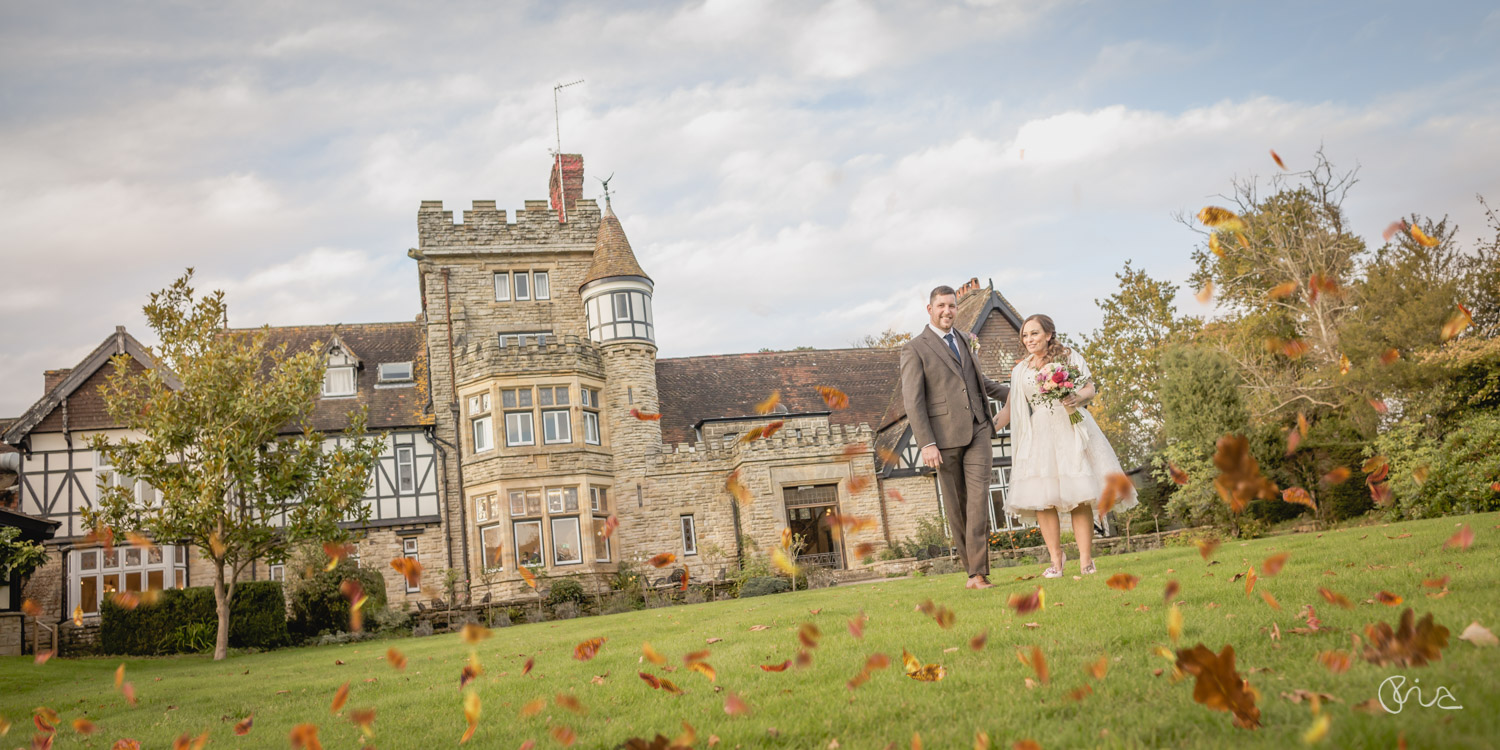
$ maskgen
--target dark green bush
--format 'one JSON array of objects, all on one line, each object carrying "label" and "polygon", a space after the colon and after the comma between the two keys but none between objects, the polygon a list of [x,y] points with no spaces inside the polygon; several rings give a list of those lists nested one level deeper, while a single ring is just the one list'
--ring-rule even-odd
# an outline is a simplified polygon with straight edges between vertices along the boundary
[{"label": "dark green bush", "polygon": [[289,626],[292,632],[305,638],[348,630],[350,604],[339,589],[345,579],[358,580],[369,600],[360,609],[366,624],[374,624],[386,604],[386,591],[384,579],[380,572],[344,561],[330,571],[320,570],[310,577],[295,579],[291,593],[291,619]]},{"label": "dark green bush", "polygon": [[1045,544],[1038,527],[1029,527],[1022,529],[992,531],[989,536],[989,545],[991,549],[1017,549],[1037,546]]},{"label": "dark green bush", "polygon": [[[107,654],[146,655],[193,652],[212,649],[217,630],[217,616],[212,587],[163,590],[159,603],[125,610],[106,598],[101,613],[101,648]],[[290,642],[281,582],[255,581],[237,583],[231,604],[230,647],[267,649],[285,646]]]},{"label": "dark green bush", "polygon": [[573,578],[560,578],[553,581],[550,591],[546,601],[550,605],[555,606],[567,602],[571,602],[582,605],[588,598],[581,583]]},{"label": "dark green bush", "polygon": [[741,598],[786,592],[791,590],[791,582],[785,578],[779,577],[758,577],[749,579],[741,586],[739,594]]}]

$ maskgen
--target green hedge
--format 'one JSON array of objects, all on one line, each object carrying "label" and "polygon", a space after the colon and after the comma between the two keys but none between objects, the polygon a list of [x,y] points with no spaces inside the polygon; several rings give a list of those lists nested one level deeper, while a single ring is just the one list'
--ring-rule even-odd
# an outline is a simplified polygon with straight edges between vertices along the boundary
[{"label": "green hedge", "polygon": [[303,638],[347,631],[349,626],[350,606],[339,587],[346,578],[359,581],[368,599],[361,609],[366,629],[371,629],[378,614],[385,608],[387,596],[385,581],[380,571],[356,565],[346,559],[330,571],[318,570],[310,577],[298,578],[293,581],[290,598],[291,610],[290,630]]},{"label": "green hedge", "polygon": [[758,577],[747,580],[741,588],[739,595],[742,598],[766,595],[791,591],[791,582],[785,578],[777,577]]},{"label": "green hedge", "polygon": [[[217,615],[212,587],[164,590],[158,604],[124,610],[106,598],[101,611],[101,648],[107,654],[148,655],[199,652],[213,649],[217,631]],[[237,583],[231,607],[230,646],[240,648],[277,648],[290,643],[282,585],[274,580]]]}]

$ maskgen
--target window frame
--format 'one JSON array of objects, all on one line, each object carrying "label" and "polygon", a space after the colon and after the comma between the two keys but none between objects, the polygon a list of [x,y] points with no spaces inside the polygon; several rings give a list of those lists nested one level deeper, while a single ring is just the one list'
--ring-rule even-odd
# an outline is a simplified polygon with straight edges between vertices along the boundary
[{"label": "window frame", "polygon": [[[595,557],[594,562],[599,562],[608,563],[612,561],[612,555],[611,538],[604,536],[603,532],[607,524],[607,517],[596,516],[592,516],[595,540],[594,551]],[[599,545],[601,541],[604,545],[603,550],[604,555],[601,559],[599,555]]]},{"label": "window frame", "polygon": [[[505,418],[505,438],[507,447],[516,447],[535,446],[535,412],[531,410],[511,411],[504,412]],[[517,429],[513,432],[510,421],[513,417],[524,421],[524,430],[528,437],[524,440],[513,439],[513,434],[521,431],[522,424],[518,422]]]},{"label": "window frame", "polygon": [[[414,377],[413,363],[409,361],[395,362],[380,363],[378,366],[378,382],[382,383],[403,382],[413,381]],[[394,366],[405,366],[405,375],[401,376],[389,375],[386,368]]]},{"label": "window frame", "polygon": [[[395,452],[395,484],[397,494],[406,493],[414,493],[416,489],[415,464],[415,446],[397,446]],[[404,477],[403,475],[403,462],[406,466]]]},{"label": "window frame", "polygon": [[[543,426],[543,445],[564,444],[573,443],[571,427],[571,410],[566,408],[560,409],[542,409],[541,413]],[[546,434],[549,430],[557,434],[554,438],[548,438]],[[553,418],[550,422],[549,417]],[[555,429],[559,427],[563,429]]]},{"label": "window frame", "polygon": [[583,410],[584,439],[584,443],[588,445],[602,445],[602,432],[598,412],[587,410]]},{"label": "window frame", "polygon": [[[418,541],[417,537],[414,536],[402,537],[402,557],[420,562],[420,555]],[[410,582],[406,580],[405,585],[405,593],[417,593],[421,591],[420,580],[416,586],[412,586]]]},{"label": "window frame", "polygon": [[514,286],[514,292],[513,297],[514,301],[532,301],[531,295],[530,274],[528,271],[516,271],[511,274],[513,278]]},{"label": "window frame", "polygon": [[[552,536],[553,542],[552,566],[580,565],[584,563],[584,556],[582,548],[582,536],[580,518],[576,515],[571,516],[557,516],[549,518],[549,531]],[[558,552],[561,547],[558,543],[558,526],[565,526],[571,522],[573,533],[573,538],[576,544],[575,559],[569,560],[564,560],[559,557]]]},{"label": "window frame", "polygon": [[550,273],[547,271],[531,271],[531,285],[532,299],[535,301],[550,300]]},{"label": "window frame", "polygon": [[590,512],[601,514],[608,514],[608,493],[609,487],[605,486],[591,486],[589,487],[590,501]]},{"label": "window frame", "polygon": [[[512,534],[514,552],[518,567],[545,567],[547,545],[544,535],[543,523],[541,518],[531,518],[526,520],[512,521]],[[520,535],[516,532],[523,526],[534,526],[536,530],[536,537],[538,562],[531,564],[526,563],[521,557]]]},{"label": "window frame", "polygon": [[[509,271],[495,271],[493,275],[495,302],[507,302],[511,301],[511,284]],[[502,288],[504,296],[502,296]]]},{"label": "window frame", "polygon": [[[471,439],[472,453],[476,455],[494,450],[492,415],[487,414],[482,416],[471,418]],[[483,433],[486,443],[482,449],[479,445],[479,440],[481,423],[483,427]]]},{"label": "window frame", "polygon": [[[683,549],[683,553],[684,557],[698,555],[696,527],[696,520],[693,514],[680,514],[680,529],[682,537]],[[691,539],[691,545],[688,544]]]},{"label": "window frame", "polygon": [[[501,571],[505,569],[503,563],[503,534],[504,524],[497,519],[497,522],[480,528],[480,549],[482,557],[481,566],[483,571]],[[489,553],[489,542],[486,538],[490,531],[501,537],[497,546],[500,550],[500,554],[493,556]]]},{"label": "window frame", "polygon": [[[356,368],[352,365],[340,365],[326,367],[320,394],[324,398],[343,398],[356,396],[358,390]],[[346,371],[348,376],[348,392],[335,392],[330,389],[330,378],[336,371]]]}]

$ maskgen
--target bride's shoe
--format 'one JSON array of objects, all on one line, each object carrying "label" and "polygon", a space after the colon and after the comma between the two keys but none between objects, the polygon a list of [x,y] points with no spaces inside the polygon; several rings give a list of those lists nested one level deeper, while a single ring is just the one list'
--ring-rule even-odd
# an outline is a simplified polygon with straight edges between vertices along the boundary
[{"label": "bride's shoe", "polygon": [[1088,565],[1082,566],[1081,573],[1085,575],[1089,575],[1097,573],[1094,563],[1091,561]]},{"label": "bride's shoe", "polygon": [[1063,574],[1063,568],[1066,563],[1066,554],[1065,550],[1060,550],[1061,559],[1057,566],[1047,568],[1043,573],[1043,578],[1060,578]]}]

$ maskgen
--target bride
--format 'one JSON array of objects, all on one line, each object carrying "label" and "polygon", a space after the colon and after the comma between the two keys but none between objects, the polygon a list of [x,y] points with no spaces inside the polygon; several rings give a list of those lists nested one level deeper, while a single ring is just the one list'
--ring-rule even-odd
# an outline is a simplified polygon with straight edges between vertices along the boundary
[{"label": "bride", "polygon": [[[1079,376],[1090,377],[1083,358],[1057,341],[1055,325],[1049,316],[1037,314],[1024,319],[1020,337],[1028,355],[1016,364],[1012,372],[1010,397],[996,418],[997,429],[1012,424],[1013,464],[1010,487],[1006,502],[1009,510],[1036,519],[1053,563],[1043,574],[1047,578],[1061,577],[1066,556],[1060,545],[1060,512],[1074,511],[1071,518],[1083,575],[1096,573],[1092,558],[1093,510],[1102,493],[1107,475],[1122,472],[1119,461],[1094,419],[1081,407],[1091,401],[1097,391],[1092,381],[1061,400],[1062,408],[1049,402],[1033,406],[1031,399],[1040,393],[1036,375],[1051,362],[1062,363]],[[1114,505],[1114,510],[1127,510],[1138,503],[1134,487]],[[1076,425],[1070,422],[1069,410],[1075,410],[1083,419]]]}]

